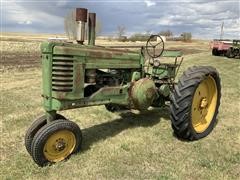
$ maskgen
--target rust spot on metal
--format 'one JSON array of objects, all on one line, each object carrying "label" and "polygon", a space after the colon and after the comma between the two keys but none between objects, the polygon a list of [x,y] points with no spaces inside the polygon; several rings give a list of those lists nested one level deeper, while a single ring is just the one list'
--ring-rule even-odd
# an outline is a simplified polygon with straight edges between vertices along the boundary
[{"label": "rust spot on metal", "polygon": [[134,87],[135,83],[136,82],[131,82],[130,85],[128,92],[129,96],[128,101],[129,99],[129,107],[133,109],[136,108],[136,109],[139,108],[138,105],[139,107],[138,102],[134,102],[133,97],[133,93],[132,93],[134,90],[135,85]]},{"label": "rust spot on metal", "polygon": [[[124,50],[120,49],[122,50],[118,49],[105,49],[112,52],[116,54],[118,54],[118,53],[122,55],[124,53],[126,53],[131,52],[127,49]],[[136,53],[136,52],[135,51],[135,53]]]},{"label": "rust spot on metal", "polygon": [[89,56],[95,58],[93,57],[98,58],[112,58],[113,57],[112,53],[103,52],[99,51],[89,51]]},{"label": "rust spot on metal", "polygon": [[77,87],[78,86],[81,84],[81,81],[83,77],[82,78],[83,74],[81,74],[82,66],[81,64],[76,64],[75,68],[76,72],[75,70],[76,74],[75,73],[76,77],[75,75],[75,81],[74,83]]},{"label": "rust spot on metal", "polygon": [[146,92],[146,96],[148,100],[152,100],[152,96],[153,98],[156,93],[156,90],[153,88],[149,88]]},{"label": "rust spot on metal", "polygon": [[84,49],[82,50],[88,52],[88,54],[92,57],[97,57],[102,58],[100,57],[105,58],[111,58],[115,56],[121,56],[125,54],[123,52],[108,50],[110,49],[99,49],[95,50],[89,49]]},{"label": "rust spot on metal", "polygon": [[66,95],[66,92],[56,92],[56,98],[59,99],[65,99]]},{"label": "rust spot on metal", "polygon": [[88,10],[84,8],[76,8],[76,21],[80,21],[87,22],[87,14]]}]

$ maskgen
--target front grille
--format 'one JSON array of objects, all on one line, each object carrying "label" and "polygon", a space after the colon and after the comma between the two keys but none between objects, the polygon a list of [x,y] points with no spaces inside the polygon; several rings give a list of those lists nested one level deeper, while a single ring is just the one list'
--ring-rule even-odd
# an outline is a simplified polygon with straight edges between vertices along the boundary
[{"label": "front grille", "polygon": [[73,89],[73,60],[74,60],[73,56],[59,55],[58,56],[54,55],[53,57],[52,70],[52,89],[53,91],[62,92],[71,92]]}]

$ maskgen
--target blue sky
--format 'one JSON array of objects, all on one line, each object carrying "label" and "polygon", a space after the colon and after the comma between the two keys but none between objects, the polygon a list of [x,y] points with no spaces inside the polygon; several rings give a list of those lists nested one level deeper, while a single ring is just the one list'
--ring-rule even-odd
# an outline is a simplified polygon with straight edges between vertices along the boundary
[{"label": "blue sky", "polygon": [[2,21],[1,25],[4,32],[58,33],[64,33],[64,18],[68,12],[77,7],[82,7],[87,8],[92,12],[96,12],[98,18],[102,25],[102,35],[115,35],[117,30],[116,31],[118,25],[124,25],[126,28],[126,34],[130,35],[134,33],[140,33],[148,31],[155,33],[164,30],[170,29],[175,35],[179,35],[182,32],[192,32],[193,36],[198,38],[200,37],[209,39],[214,38],[219,38],[221,23],[224,22],[224,38],[240,38],[240,7],[239,0],[160,0],[122,0],[124,1],[116,0],[51,0],[53,1],[39,0],[24,1],[18,0],[2,0],[1,5]]}]

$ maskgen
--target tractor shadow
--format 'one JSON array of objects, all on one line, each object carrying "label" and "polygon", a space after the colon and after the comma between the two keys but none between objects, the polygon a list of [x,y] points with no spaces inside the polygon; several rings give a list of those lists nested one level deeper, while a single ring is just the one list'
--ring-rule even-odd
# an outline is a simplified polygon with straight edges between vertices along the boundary
[{"label": "tractor shadow", "polygon": [[125,130],[140,127],[151,127],[157,124],[161,121],[161,117],[167,120],[171,120],[169,118],[169,109],[170,108],[167,107],[160,109],[155,109],[139,114],[135,114],[131,112],[128,112],[120,114],[121,118],[116,119],[112,121],[93,126],[82,130],[83,136],[82,152],[90,149],[92,144],[96,143],[96,142],[104,140],[110,137],[113,137]]}]

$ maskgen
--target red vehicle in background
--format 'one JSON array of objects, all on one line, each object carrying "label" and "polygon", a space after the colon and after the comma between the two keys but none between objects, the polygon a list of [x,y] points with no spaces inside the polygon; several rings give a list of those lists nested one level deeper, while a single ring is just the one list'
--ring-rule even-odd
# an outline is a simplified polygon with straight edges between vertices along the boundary
[{"label": "red vehicle in background", "polygon": [[212,55],[217,56],[222,55],[226,55],[227,52],[230,47],[232,46],[233,42],[232,40],[224,40],[214,39],[214,40],[210,42],[210,46],[212,50]]}]

